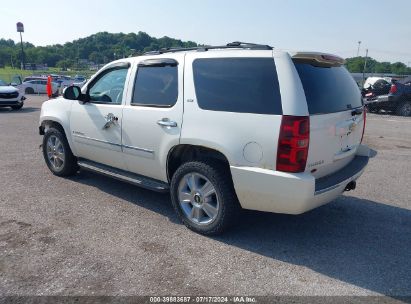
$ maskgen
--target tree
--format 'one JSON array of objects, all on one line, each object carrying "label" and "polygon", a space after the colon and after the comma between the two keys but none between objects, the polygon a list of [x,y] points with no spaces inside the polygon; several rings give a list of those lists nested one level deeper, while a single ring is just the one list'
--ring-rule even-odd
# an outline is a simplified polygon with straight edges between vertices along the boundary
[{"label": "tree", "polygon": [[[369,57],[367,60],[367,66],[365,72],[368,73],[377,73],[396,74],[400,75],[411,74],[411,69],[407,67],[404,63],[398,62],[392,64],[388,62],[379,62],[374,59]],[[353,58],[348,58],[346,61],[346,66],[349,71],[353,73],[362,73],[364,68],[365,57],[355,57]]]},{"label": "tree", "polygon": [[391,73],[391,63],[387,62],[378,62],[375,68],[375,72],[378,73]]},{"label": "tree", "polygon": [[93,63],[99,64],[103,62],[103,57],[99,52],[93,51],[89,56],[88,58],[89,60],[95,62]]},{"label": "tree", "polygon": [[405,64],[400,62],[397,62],[391,65],[391,69],[392,73],[400,75],[404,75],[407,74],[407,70],[409,70]]},{"label": "tree", "polygon": [[365,58],[363,57],[356,57],[352,58],[348,58],[346,61],[346,66],[349,71],[353,73],[359,73],[363,72],[364,65],[365,61]]},{"label": "tree", "polygon": [[[27,41],[24,45],[27,62],[41,64],[45,63],[49,66],[56,66],[56,65],[68,67],[81,59],[87,59],[97,63],[105,63],[114,59],[114,52],[117,58],[125,57],[131,54],[131,49],[135,49],[137,53],[141,53],[145,51],[154,50],[165,47],[179,47],[196,46],[196,43],[190,41],[186,42],[168,37],[159,38],[159,39],[152,37],[146,33],[141,32],[128,34],[120,33],[116,33],[100,32],[90,36],[65,43],[64,45],[59,44],[47,46],[36,47]],[[12,40],[0,39],[0,65],[10,65],[10,58],[16,58],[19,62],[21,58],[20,43],[16,43]]]}]

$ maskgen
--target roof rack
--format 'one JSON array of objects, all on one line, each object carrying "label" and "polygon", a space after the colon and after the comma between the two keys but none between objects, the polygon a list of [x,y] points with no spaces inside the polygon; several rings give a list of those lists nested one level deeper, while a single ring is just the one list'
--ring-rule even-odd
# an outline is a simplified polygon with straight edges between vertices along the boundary
[{"label": "roof rack", "polygon": [[146,52],[145,55],[154,55],[168,53],[188,51],[206,51],[216,49],[235,49],[242,48],[240,49],[261,50],[272,50],[273,48],[272,46],[266,45],[250,43],[236,41],[227,44],[223,46],[203,46],[187,48],[163,48],[157,51],[154,51]]}]

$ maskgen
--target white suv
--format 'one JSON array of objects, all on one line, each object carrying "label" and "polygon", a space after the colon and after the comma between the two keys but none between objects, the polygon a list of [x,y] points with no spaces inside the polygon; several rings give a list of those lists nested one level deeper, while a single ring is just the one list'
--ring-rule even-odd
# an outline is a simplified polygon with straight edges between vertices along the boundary
[{"label": "white suv", "polygon": [[331,201],[345,190],[352,190],[368,162],[370,149],[361,144],[365,125],[365,115],[360,92],[354,80],[343,66],[344,60],[329,54],[301,52],[291,54],[262,45],[233,43],[221,47],[201,47],[193,49],[168,49],[138,57],[119,60],[108,64],[89,80],[82,89],[74,86],[66,89],[63,97],[45,102],[42,107],[40,122],[40,134],[44,135],[43,152],[46,163],[54,175],[67,176],[76,173],[79,168],[95,171],[139,186],[158,191],[170,191],[173,206],[186,227],[203,234],[219,234],[237,218],[241,208],[280,213],[300,214]]}]

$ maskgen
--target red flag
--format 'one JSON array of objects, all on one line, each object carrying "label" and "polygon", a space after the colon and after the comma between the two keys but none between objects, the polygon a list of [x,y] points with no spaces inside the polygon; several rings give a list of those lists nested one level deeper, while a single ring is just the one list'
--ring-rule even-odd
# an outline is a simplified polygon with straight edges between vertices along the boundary
[{"label": "red flag", "polygon": [[52,96],[52,78],[49,74],[47,81],[47,85],[46,89],[48,97],[51,98]]}]

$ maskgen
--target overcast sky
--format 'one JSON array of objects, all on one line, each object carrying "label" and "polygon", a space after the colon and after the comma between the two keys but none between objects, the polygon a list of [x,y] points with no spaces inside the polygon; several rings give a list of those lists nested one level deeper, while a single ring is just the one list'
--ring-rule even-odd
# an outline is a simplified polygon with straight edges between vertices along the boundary
[{"label": "overcast sky", "polygon": [[411,65],[411,0],[247,0],[167,0],[86,0],[55,1],[47,0],[35,1],[20,1],[4,1],[0,6],[0,37],[17,41],[19,37],[16,31],[16,22],[21,21],[25,26],[24,40],[37,45],[46,45],[66,42],[101,31],[128,33],[142,31],[156,37],[167,36],[184,40],[191,40],[199,43],[219,45],[232,41],[241,41],[262,43],[289,50],[310,50],[330,52],[345,57],[356,57],[358,41],[362,40],[360,54],[365,56],[365,49],[369,48],[369,56],[381,61],[400,61]]}]

